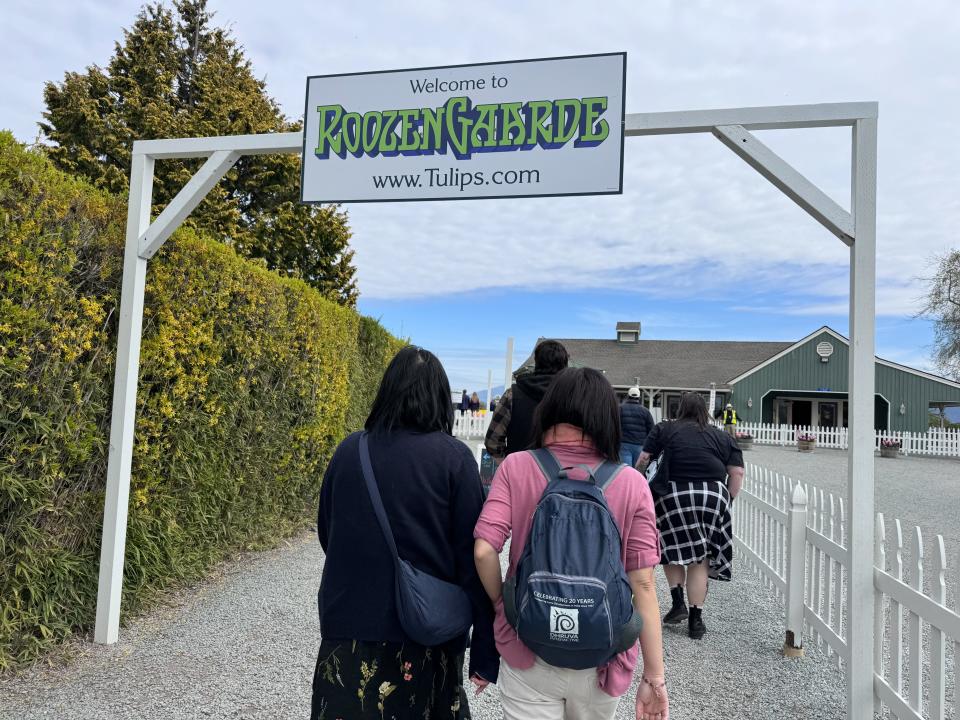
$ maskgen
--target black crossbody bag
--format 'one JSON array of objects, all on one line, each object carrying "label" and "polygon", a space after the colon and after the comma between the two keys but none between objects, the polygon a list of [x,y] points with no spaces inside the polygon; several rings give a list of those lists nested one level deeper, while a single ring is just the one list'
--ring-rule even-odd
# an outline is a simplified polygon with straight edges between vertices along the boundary
[{"label": "black crossbody bag", "polygon": [[394,561],[396,570],[395,595],[398,614],[404,633],[417,643],[427,647],[433,647],[464,635],[472,625],[472,607],[466,592],[458,585],[447,582],[417,569],[407,561],[399,557],[395,541],[375,479],[369,450],[368,433],[363,432],[359,440],[360,457],[363,474],[373,508]]}]

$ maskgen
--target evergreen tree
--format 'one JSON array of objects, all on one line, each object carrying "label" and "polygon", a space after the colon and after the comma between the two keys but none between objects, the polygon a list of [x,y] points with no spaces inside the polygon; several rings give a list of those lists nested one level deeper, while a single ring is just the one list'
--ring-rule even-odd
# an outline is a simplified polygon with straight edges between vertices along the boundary
[{"label": "evergreen tree", "polygon": [[[226,135],[295,131],[301,126],[286,120],[274,100],[267,95],[264,81],[256,78],[242,48],[226,29],[215,27],[206,0],[174,0],[173,10],[159,3],[144,6],[130,29],[125,31],[105,69],[93,64],[82,73],[68,71],[62,83],[47,82],[44,93],[47,110],[39,127],[50,142],[49,155],[60,168],[84,177],[114,193],[127,193],[132,144],[137,139]],[[291,155],[243,156],[186,221],[233,245],[242,256],[264,259],[269,268],[304,279],[332,299],[354,306],[357,295],[347,214],[336,206],[311,207],[299,203],[299,160]],[[153,197],[156,208],[163,209],[201,164],[203,160],[157,161]]]}]

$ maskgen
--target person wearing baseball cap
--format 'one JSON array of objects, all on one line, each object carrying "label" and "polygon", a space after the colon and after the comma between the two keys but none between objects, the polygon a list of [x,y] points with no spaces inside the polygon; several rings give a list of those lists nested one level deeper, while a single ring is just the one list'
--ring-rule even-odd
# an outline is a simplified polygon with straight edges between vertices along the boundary
[{"label": "person wearing baseball cap", "polygon": [[633,386],[628,389],[627,396],[620,407],[620,412],[622,432],[622,440],[620,450],[621,461],[633,467],[635,466],[647,436],[655,424],[651,413],[641,402],[641,392],[638,386]]}]

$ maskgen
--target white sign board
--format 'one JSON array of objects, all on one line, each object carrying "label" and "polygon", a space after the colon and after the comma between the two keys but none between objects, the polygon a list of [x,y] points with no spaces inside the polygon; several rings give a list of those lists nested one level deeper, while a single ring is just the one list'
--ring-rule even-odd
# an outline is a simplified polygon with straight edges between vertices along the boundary
[{"label": "white sign board", "polygon": [[622,193],[623,132],[626,53],[609,54],[313,77],[307,79],[301,197],[307,203],[440,200]]}]

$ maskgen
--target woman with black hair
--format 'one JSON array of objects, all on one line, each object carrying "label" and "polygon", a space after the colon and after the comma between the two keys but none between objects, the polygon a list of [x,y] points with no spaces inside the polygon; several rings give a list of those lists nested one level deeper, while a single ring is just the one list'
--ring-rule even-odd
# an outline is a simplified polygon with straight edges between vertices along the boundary
[{"label": "woman with black hair", "polygon": [[[318,536],[326,556],[318,595],[321,641],[313,683],[312,720],[381,718],[451,720],[470,716],[461,681],[467,633],[431,648],[416,643],[404,632],[395,598],[396,573],[394,556],[376,514],[361,464],[361,433],[353,433],[335,450],[324,477],[319,499]],[[365,426],[371,473],[394,539],[397,555],[420,571],[461,587],[470,601],[473,626],[469,673],[478,691],[497,679],[498,658],[493,639],[493,610],[474,567],[472,531],[481,510],[483,496],[477,464],[468,447],[452,437],[453,413],[448,379],[437,357],[424,349],[410,346],[401,350],[387,367]]]},{"label": "woman with black hair", "polygon": [[[672,607],[662,620],[665,624],[676,624],[688,619],[688,636],[699,640],[706,632],[702,611],[710,578],[728,582],[731,577],[733,545],[730,505],[740,490],[744,471],[742,454],[733,437],[712,426],[703,397],[697,393],[687,392],[681,398],[677,420],[659,423],[647,438],[638,464],[643,466],[653,457],[661,457],[667,473],[666,492],[656,499],[657,520],[661,541],[661,559],[671,592]],[[689,611],[684,598],[684,586],[690,603]]]},{"label": "woman with black hair", "polygon": [[[496,609],[495,633],[502,658],[499,687],[504,720],[608,720],[614,717],[620,698],[631,686],[638,657],[637,642],[600,667],[578,670],[551,665],[536,656],[506,619],[499,554],[510,537],[508,578],[515,578],[533,524],[535,512],[548,480],[534,453],[526,451],[509,454],[496,472],[488,499],[475,529],[475,558],[482,582]],[[646,481],[635,469],[621,464],[602,493],[621,538],[619,557],[632,590],[634,610],[644,619],[639,643],[643,658],[643,670],[636,697],[637,720],[668,720],[668,701],[664,675],[660,619],[653,570],[660,559],[653,502]],[[559,464],[567,469],[569,479],[588,481],[582,466],[596,468],[605,461],[619,464],[620,430],[619,406],[610,383],[596,369],[581,368],[562,370],[550,385],[535,412],[533,423],[533,448],[547,448]]]}]

